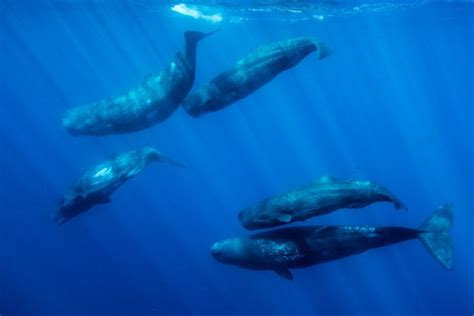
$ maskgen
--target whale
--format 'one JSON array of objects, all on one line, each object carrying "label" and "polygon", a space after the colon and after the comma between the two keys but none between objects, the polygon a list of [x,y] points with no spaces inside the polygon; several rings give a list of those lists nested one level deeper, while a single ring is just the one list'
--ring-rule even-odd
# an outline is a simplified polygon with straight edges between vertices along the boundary
[{"label": "whale", "polygon": [[101,163],[89,170],[77,180],[63,196],[53,217],[55,223],[62,224],[74,217],[87,211],[97,204],[105,204],[111,202],[110,195],[114,192],[128,180],[141,172],[147,166],[153,162],[166,162],[179,167],[184,167],[181,163],[177,162],[162,154],[157,150],[151,147],[146,147],[122,153],[117,155],[113,158]]},{"label": "whale", "polygon": [[268,228],[279,226],[298,221],[303,221],[313,217],[330,213],[342,208],[358,209],[376,202],[389,202],[393,204],[396,209],[407,209],[404,203],[384,187],[376,182],[364,180],[348,179],[343,179],[325,176],[314,183],[297,188],[285,193],[264,199],[249,207],[239,212],[238,217],[242,226],[250,230]]},{"label": "whale", "polygon": [[313,52],[316,52],[319,59],[323,59],[330,55],[331,51],[325,44],[314,38],[310,37],[301,37],[275,42],[261,46],[239,61],[231,68],[221,73],[209,82],[200,88],[191,92],[185,99],[181,105],[191,117],[199,117],[208,113],[220,110],[248,96],[263,86],[271,81],[282,72],[296,66],[307,56]]},{"label": "whale", "polygon": [[141,84],[124,95],[69,109],[63,114],[62,124],[71,135],[92,135],[96,136],[136,132],[150,127],[169,118],[186,96],[191,89],[195,80],[196,58],[197,45],[199,41],[215,32],[205,33],[193,31],[184,32],[185,44],[183,49],[177,53],[174,59],[167,67],[157,74],[148,75]]},{"label": "whale", "polygon": [[416,228],[410,228],[391,226],[384,227],[362,226],[308,226],[280,228],[248,236],[226,239],[215,243],[211,248],[210,252],[213,258],[219,262],[253,270],[269,270],[274,271],[280,276],[289,280],[293,280],[293,275],[290,269],[307,267],[336,260],[354,255],[359,254],[371,249],[383,247],[414,239],[420,240],[431,255],[447,270],[452,270],[453,266],[452,257],[452,244],[449,232],[453,222],[452,205],[444,204],[437,208],[425,221],[422,225]]}]

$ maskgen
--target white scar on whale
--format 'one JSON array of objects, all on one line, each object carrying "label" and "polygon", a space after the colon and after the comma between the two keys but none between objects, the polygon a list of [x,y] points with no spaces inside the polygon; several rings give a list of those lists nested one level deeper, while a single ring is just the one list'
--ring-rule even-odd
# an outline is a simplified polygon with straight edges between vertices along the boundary
[{"label": "white scar on whale", "polygon": [[104,168],[100,170],[93,176],[94,178],[98,177],[102,177],[108,175],[112,170],[111,168],[107,167]]}]

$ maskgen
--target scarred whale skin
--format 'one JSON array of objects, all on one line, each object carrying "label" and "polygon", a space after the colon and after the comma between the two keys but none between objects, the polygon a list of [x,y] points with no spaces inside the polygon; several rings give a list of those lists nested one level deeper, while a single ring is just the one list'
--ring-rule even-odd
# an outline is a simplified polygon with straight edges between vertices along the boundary
[{"label": "scarred whale skin", "polygon": [[182,106],[192,117],[198,117],[210,112],[218,111],[249,95],[269,82],[282,72],[295,66],[303,60],[309,54],[316,51],[320,60],[327,57],[331,52],[322,42],[310,37],[302,37],[281,41],[261,46],[244,58],[237,62],[234,67],[218,75],[207,84],[189,94],[183,102]]},{"label": "scarred whale skin", "polygon": [[241,223],[245,228],[250,229],[269,228],[297,221],[303,221],[309,218],[329,213],[342,208],[361,208],[373,203],[385,201],[393,203],[395,209],[406,209],[406,206],[394,195],[381,185],[371,181],[348,179],[341,179],[330,177],[322,177],[318,182],[295,189],[291,191],[268,198],[261,201],[250,207],[243,210],[239,213],[239,219]]},{"label": "scarred whale skin", "polygon": [[400,227],[340,226],[307,226],[280,228],[244,237],[226,239],[215,243],[210,250],[212,256],[220,262],[254,270],[272,270],[282,277],[291,280],[293,276],[289,269],[306,267],[339,259],[361,253],[374,248],[382,247],[412,239],[419,239],[425,247],[440,264],[448,270],[452,270],[452,244],[449,232],[453,222],[452,207],[449,203],[437,208],[425,222],[416,229]]},{"label": "scarred whale skin", "polygon": [[106,161],[100,164],[88,171],[81,177],[74,184],[64,195],[54,216],[54,222],[61,224],[78,215],[88,210],[97,204],[109,203],[111,194],[129,179],[137,175],[149,164],[154,161],[161,162],[167,162],[182,167],[182,165],[165,156],[155,149],[150,147],[140,149],[126,152],[118,155],[114,158]]},{"label": "scarred whale skin", "polygon": [[186,96],[192,87],[195,78],[196,58],[196,48],[199,41],[213,32],[207,34],[188,30],[185,34],[185,47],[177,53],[174,59],[166,68],[156,75],[149,75],[142,84],[125,95],[70,109],[66,111],[63,117],[63,125],[71,135],[103,135],[127,133],[143,130],[167,119],[176,109]]}]

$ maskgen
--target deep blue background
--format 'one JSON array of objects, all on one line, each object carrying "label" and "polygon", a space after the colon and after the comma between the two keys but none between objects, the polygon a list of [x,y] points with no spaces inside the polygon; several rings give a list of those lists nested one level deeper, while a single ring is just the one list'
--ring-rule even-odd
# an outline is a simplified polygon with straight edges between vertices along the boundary
[{"label": "deep blue background", "polygon": [[[0,150],[0,312],[1,316],[28,315],[342,315],[469,315],[474,314],[474,166],[474,91],[474,6],[470,4],[425,5],[415,9],[334,17],[320,21],[280,22],[273,20],[213,24],[180,16],[170,11],[127,9],[127,5],[112,10],[86,5],[69,6],[26,4],[4,1],[0,7]],[[289,283],[272,272],[254,272],[216,263],[207,252],[214,241],[248,233],[237,223],[237,211],[260,199],[317,179],[324,175],[370,179],[383,183],[409,206],[409,212],[397,212],[389,204],[377,204],[361,210],[344,210],[310,220],[310,224],[359,224],[417,226],[439,203],[454,202],[455,225],[452,233],[455,247],[454,272],[445,271],[416,240],[326,264],[294,271],[295,280]],[[262,43],[303,35],[318,36],[336,51],[330,58],[319,62],[313,55],[246,99],[220,112],[194,120],[180,108],[167,122],[135,134],[104,137],[70,137],[60,125],[64,109],[123,93],[142,81],[146,75],[165,66],[183,45],[182,33],[189,29],[206,31],[222,27],[222,31],[199,44],[196,88]],[[50,219],[62,193],[84,171],[116,153],[150,144],[189,167],[182,169],[156,163],[121,188],[112,196],[113,204],[100,206],[58,228]]]}]

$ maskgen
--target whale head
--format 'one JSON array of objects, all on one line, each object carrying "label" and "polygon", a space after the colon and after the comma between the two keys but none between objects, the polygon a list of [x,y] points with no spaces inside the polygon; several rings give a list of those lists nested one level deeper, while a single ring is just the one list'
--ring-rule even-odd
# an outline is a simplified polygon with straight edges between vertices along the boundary
[{"label": "whale head", "polygon": [[74,108],[67,110],[64,114],[62,120],[63,127],[73,136],[75,136],[83,134],[87,134],[91,133],[91,128],[92,130],[94,126],[93,117],[93,113],[86,113],[85,108],[87,106],[81,106],[83,107]]},{"label": "whale head", "polygon": [[245,262],[247,257],[245,249],[244,241],[239,238],[232,238],[217,242],[211,247],[210,252],[213,258],[217,261],[223,263],[230,264],[239,265]]},{"label": "whale head", "polygon": [[56,210],[53,217],[53,221],[58,224],[62,224],[66,222],[73,217],[85,211],[88,207],[85,206],[84,199],[81,195],[73,196],[66,196],[62,198],[57,209]]},{"label": "whale head", "polygon": [[61,200],[58,207],[55,212],[53,216],[53,221],[58,224],[62,224],[66,222],[72,218],[81,214],[87,211],[95,205],[98,204],[105,204],[110,203],[110,198],[106,195],[98,193],[91,194],[85,193],[79,193],[73,190],[68,191]]},{"label": "whale head", "polygon": [[294,219],[291,213],[288,209],[280,207],[276,207],[268,203],[268,199],[263,201],[245,209],[239,212],[238,217],[241,225],[247,229],[251,230],[258,229],[269,228],[290,223],[295,220]]}]

